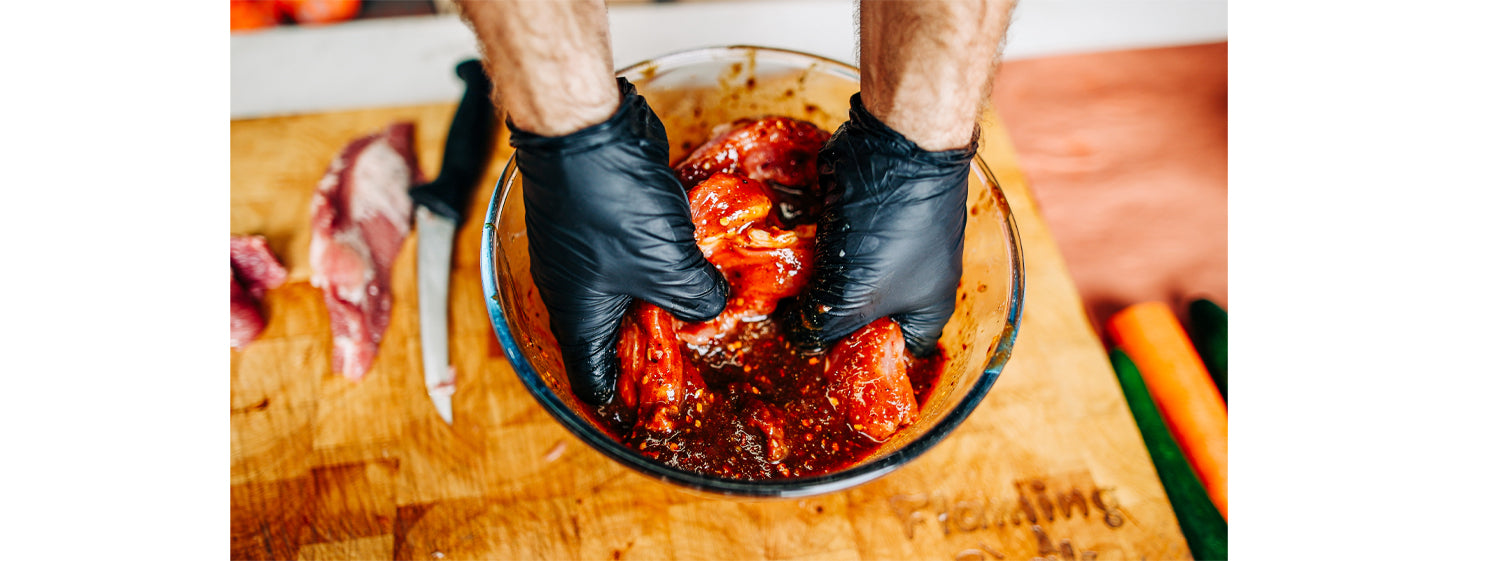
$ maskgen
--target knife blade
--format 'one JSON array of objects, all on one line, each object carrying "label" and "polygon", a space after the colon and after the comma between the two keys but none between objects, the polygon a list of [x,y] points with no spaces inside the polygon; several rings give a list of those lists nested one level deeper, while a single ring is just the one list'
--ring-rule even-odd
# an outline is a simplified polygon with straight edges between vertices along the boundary
[{"label": "knife blade", "polygon": [[452,397],[456,390],[456,373],[449,361],[448,312],[452,246],[456,230],[461,223],[471,195],[489,161],[494,128],[494,108],[490,100],[491,85],[479,62],[471,59],[458,64],[456,72],[467,86],[456,111],[446,139],[442,164],[438,177],[431,182],[411,189],[409,193],[416,205],[419,322],[425,384],[430,398],[445,423],[452,425]]}]

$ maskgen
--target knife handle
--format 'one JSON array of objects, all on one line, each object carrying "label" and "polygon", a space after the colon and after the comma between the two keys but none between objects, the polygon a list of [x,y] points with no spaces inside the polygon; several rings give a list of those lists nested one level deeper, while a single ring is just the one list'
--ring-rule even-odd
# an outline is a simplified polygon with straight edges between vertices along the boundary
[{"label": "knife handle", "polygon": [[466,84],[466,89],[456,111],[448,132],[439,177],[430,183],[411,189],[409,193],[414,202],[458,223],[462,222],[467,200],[481,177],[491,154],[494,126],[494,108],[490,100],[491,84],[478,60],[470,59],[459,64],[455,71]]}]

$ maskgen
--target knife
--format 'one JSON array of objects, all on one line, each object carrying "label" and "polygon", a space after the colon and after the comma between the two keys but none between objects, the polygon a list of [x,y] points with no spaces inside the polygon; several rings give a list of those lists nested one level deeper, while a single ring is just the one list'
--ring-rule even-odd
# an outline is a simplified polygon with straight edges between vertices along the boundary
[{"label": "knife", "polygon": [[456,388],[455,370],[449,365],[448,300],[453,240],[470,198],[489,161],[494,128],[494,109],[490,99],[491,85],[479,62],[471,59],[458,64],[456,71],[466,84],[466,89],[456,111],[446,139],[442,164],[438,177],[431,182],[411,189],[409,193],[416,205],[418,298],[424,377],[429,396],[442,419],[452,425],[452,397]]}]

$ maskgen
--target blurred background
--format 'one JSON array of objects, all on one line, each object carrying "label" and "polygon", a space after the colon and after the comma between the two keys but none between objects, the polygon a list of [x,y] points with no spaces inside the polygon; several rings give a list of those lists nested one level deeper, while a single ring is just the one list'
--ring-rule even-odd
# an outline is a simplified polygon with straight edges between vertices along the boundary
[{"label": "blurred background", "polygon": [[[1227,4],[1225,0],[1022,0],[1015,12],[993,101],[1009,131],[1043,214],[1052,229],[1096,328],[1116,310],[1135,302],[1160,300],[1183,315],[1186,301],[1205,296],[1227,309]],[[462,84],[451,71],[455,62],[476,55],[475,42],[450,0],[232,1],[230,118],[241,119],[345,109],[452,101],[461,95]],[[610,17],[616,67],[670,52],[709,45],[752,44],[793,49],[855,63],[854,4],[851,0],[684,0],[663,2],[611,0]]]}]

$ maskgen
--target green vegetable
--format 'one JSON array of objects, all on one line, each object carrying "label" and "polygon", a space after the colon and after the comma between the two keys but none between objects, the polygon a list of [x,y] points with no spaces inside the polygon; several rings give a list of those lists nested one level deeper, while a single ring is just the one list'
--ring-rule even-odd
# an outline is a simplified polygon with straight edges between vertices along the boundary
[{"label": "green vegetable", "polygon": [[1189,304],[1188,313],[1192,339],[1195,347],[1227,404],[1227,350],[1228,344],[1227,311],[1207,299],[1198,299]]},{"label": "green vegetable", "polygon": [[1110,351],[1110,358],[1128,405],[1136,422],[1179,523],[1180,528],[1195,559],[1200,561],[1227,559],[1227,523],[1208,496],[1162,419],[1137,368],[1125,352],[1117,348]]}]

